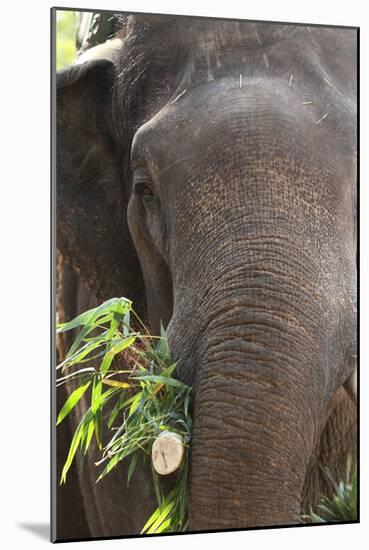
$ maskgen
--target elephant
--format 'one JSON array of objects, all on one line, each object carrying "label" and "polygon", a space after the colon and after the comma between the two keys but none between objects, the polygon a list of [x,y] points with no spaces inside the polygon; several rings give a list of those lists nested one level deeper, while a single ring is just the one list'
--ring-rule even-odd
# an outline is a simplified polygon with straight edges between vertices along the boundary
[{"label": "elephant", "polygon": [[[155,335],[164,323],[178,378],[192,386],[191,409],[193,420],[188,488],[188,519],[190,532],[300,524],[302,512],[317,504],[321,493],[329,495],[333,489],[325,468],[336,481],[345,477],[348,456],[355,465],[357,412],[350,388],[356,372],[356,289],[357,285],[356,242],[357,119],[356,111],[357,29],[241,21],[161,15],[123,15],[124,36],[115,59],[91,58],[62,70],[57,76],[56,143],[56,243],[65,281],[57,290],[60,318],[75,315],[82,284],[87,301],[98,303],[113,296],[127,296]],[[96,448],[86,456],[83,470],[72,469],[70,483],[58,490],[57,539],[137,535],[156,506],[149,467],[139,469],[127,488],[127,467],[121,464],[96,486]],[[58,427],[58,470],[65,459],[69,430],[75,428],[79,408],[69,427]],[[168,488],[174,480],[170,475],[163,479]]]}]

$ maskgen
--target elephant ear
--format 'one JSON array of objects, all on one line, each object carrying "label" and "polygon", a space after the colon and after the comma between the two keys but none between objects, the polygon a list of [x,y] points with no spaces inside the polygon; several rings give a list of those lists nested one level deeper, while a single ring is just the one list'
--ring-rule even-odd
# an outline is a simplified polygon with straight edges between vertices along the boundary
[{"label": "elephant ear", "polygon": [[121,171],[109,129],[108,119],[110,94],[114,81],[114,66],[112,62],[102,59],[97,59],[78,65],[73,65],[57,74],[56,133],[56,244],[63,257],[79,274],[83,282],[100,302],[113,296],[125,296],[133,300],[135,308],[142,313],[144,308],[144,295],[142,273],[128,228],[126,212],[129,198],[121,181]]}]

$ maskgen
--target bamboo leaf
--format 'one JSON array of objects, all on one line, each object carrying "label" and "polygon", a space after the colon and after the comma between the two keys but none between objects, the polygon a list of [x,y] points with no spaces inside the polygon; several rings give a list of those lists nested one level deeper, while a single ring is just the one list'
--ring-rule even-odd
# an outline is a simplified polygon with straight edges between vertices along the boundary
[{"label": "bamboo leaf", "polygon": [[184,401],[184,412],[186,418],[188,415],[189,402],[190,396],[189,392],[187,392]]},{"label": "bamboo leaf", "polygon": [[86,324],[93,315],[97,308],[93,308],[83,313],[72,320],[68,322],[64,323],[61,323],[57,325],[57,333],[62,333]]},{"label": "bamboo leaf", "polygon": [[100,319],[108,313],[112,319],[113,312],[118,312],[122,315],[131,308],[131,302],[123,298],[112,298],[93,310],[90,310],[91,315],[85,320],[83,327],[79,334],[73,343],[68,353],[68,356],[73,355],[78,348],[82,340],[98,326]]},{"label": "bamboo leaf", "polygon": [[122,450],[122,452],[115,454],[110,460],[100,475],[97,480],[97,482],[99,481],[109,473],[112,469],[116,467],[117,464],[121,461],[124,456],[124,452]]},{"label": "bamboo leaf", "polygon": [[120,316],[116,314],[112,317],[111,321],[107,336],[109,341],[110,340],[115,336],[117,329],[119,325]]},{"label": "bamboo leaf", "polygon": [[87,452],[91,442],[94,431],[94,424],[95,426],[94,418],[92,417],[88,424],[86,437],[83,443],[82,447],[82,451],[85,456]]},{"label": "bamboo leaf", "polygon": [[61,423],[63,420],[71,411],[76,405],[92,382],[90,381],[85,384],[79,387],[75,390],[72,393],[67,399],[59,413],[57,421],[57,425]]},{"label": "bamboo leaf", "polygon": [[102,381],[96,378],[95,377],[92,391],[91,402],[91,409],[93,414],[94,414],[100,409],[102,402],[101,403],[102,385]]},{"label": "bamboo leaf", "polygon": [[141,392],[137,394],[136,394],[132,400],[132,403],[129,412],[130,417],[135,412],[139,405],[142,398],[142,392]]},{"label": "bamboo leaf", "polygon": [[95,435],[96,441],[100,450],[102,449],[102,414],[101,409],[99,409],[95,412],[94,416],[95,420]]},{"label": "bamboo leaf", "polygon": [[85,418],[83,417],[74,434],[72,440],[66,461],[63,467],[60,484],[66,483],[66,477],[74,458],[82,437],[82,431]]},{"label": "bamboo leaf", "polygon": [[59,364],[57,368],[60,369],[61,367],[65,368],[74,364],[81,362],[88,355],[93,351],[102,345],[106,344],[106,335],[104,335],[99,337],[95,338],[91,341],[85,344],[80,348],[78,349],[71,355],[68,354],[65,360]]},{"label": "bamboo leaf", "polygon": [[123,333],[126,337],[129,333],[130,329],[130,310],[129,310],[124,314],[123,321]]},{"label": "bamboo leaf", "polygon": [[130,387],[130,384],[116,380],[108,379],[102,379],[102,383],[106,385],[108,385],[114,387],[125,389]]},{"label": "bamboo leaf", "polygon": [[166,360],[166,361],[170,361],[170,355],[167,337],[166,338],[166,333],[164,328],[162,322],[160,322],[160,339],[157,346],[156,351],[160,358]]},{"label": "bamboo leaf", "polygon": [[175,501],[171,500],[167,499],[169,500],[165,500],[160,512],[159,516],[147,530],[147,534],[151,534],[158,533],[160,532],[159,527],[160,529],[160,526],[163,522],[168,516],[173,509],[174,505],[175,505]]},{"label": "bamboo leaf", "polygon": [[176,368],[176,363],[174,363],[165,368],[163,370],[161,373],[161,375],[166,377],[170,377]]},{"label": "bamboo leaf", "polygon": [[185,386],[182,382],[176,379],[163,376],[159,375],[144,375],[140,376],[132,377],[132,379],[144,380],[161,383],[162,384],[166,386],[170,386],[180,388],[184,388]]},{"label": "bamboo leaf", "polygon": [[101,364],[100,371],[103,377],[105,376],[115,356],[126,348],[130,346],[134,343],[136,339],[136,335],[131,335],[124,338],[119,341],[115,341],[106,354]]},{"label": "bamboo leaf", "polygon": [[153,525],[159,516],[160,514],[160,507],[158,507],[150,517],[145,524],[140,534],[144,534],[147,530],[149,528]]},{"label": "bamboo leaf", "polygon": [[96,372],[94,368],[91,367],[80,369],[79,370],[71,373],[63,377],[56,379],[56,385],[60,385],[66,382],[66,381],[75,377],[83,375],[85,379],[87,377],[86,373],[94,374]]},{"label": "bamboo leaf", "polygon": [[138,452],[137,452],[132,456],[128,470],[127,479],[127,486],[128,486],[134,472],[137,465],[139,454],[138,456]]},{"label": "bamboo leaf", "polygon": [[166,532],[168,528],[171,524],[172,520],[171,518],[167,518],[154,532],[156,534],[158,534]]},{"label": "bamboo leaf", "polygon": [[123,408],[123,402],[125,394],[125,392],[121,392],[119,398],[114,407],[110,415],[108,422],[108,427],[111,428],[117,417],[119,413]]}]

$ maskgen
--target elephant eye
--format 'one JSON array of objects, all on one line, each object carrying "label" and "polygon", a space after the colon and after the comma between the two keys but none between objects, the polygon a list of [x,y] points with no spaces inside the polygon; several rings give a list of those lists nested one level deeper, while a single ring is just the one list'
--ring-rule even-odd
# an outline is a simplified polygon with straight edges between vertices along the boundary
[{"label": "elephant eye", "polygon": [[141,167],[137,167],[134,172],[133,179],[133,192],[138,195],[144,198],[152,198],[154,195],[151,185],[151,181],[149,176],[146,171]]},{"label": "elephant eye", "polygon": [[150,198],[154,196],[151,188],[147,184],[143,183],[136,183],[134,186],[134,193],[141,196],[146,198]]}]

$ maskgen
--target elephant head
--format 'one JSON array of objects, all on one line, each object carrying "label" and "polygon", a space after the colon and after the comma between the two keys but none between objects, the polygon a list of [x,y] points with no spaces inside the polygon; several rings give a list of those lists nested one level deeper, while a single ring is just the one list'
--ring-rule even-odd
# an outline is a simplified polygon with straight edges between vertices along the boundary
[{"label": "elephant head", "polygon": [[[356,167],[355,162],[356,144],[356,30],[295,27],[289,25],[218,21],[162,16],[148,18],[129,17],[127,34],[117,64],[97,59],[69,69],[59,76],[58,246],[99,299],[123,293],[137,301],[155,332],[161,319],[167,326],[170,346],[182,380],[193,386],[193,427],[189,485],[189,529],[193,530],[237,528],[298,523],[309,468],[316,455],[328,418],[340,402],[347,417],[354,418],[354,412],[342,388],[352,373],[356,342]],[[350,438],[342,429],[336,439],[342,443]]]}]

